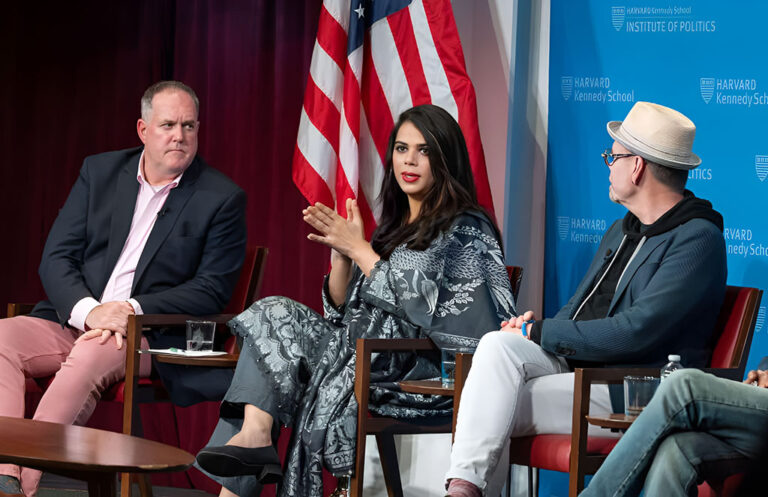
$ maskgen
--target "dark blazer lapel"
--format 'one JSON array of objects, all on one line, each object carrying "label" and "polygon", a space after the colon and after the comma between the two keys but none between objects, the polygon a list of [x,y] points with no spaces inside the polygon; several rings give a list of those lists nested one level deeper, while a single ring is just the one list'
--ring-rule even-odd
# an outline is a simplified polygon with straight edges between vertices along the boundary
[{"label": "dark blazer lapel", "polygon": [[132,221],[139,188],[139,184],[137,180],[138,164],[139,155],[136,160],[132,160],[120,171],[113,202],[113,210],[110,223],[110,230],[103,274],[103,279],[93,293],[100,295],[108,280],[125,245]]},{"label": "dark blazer lapel", "polygon": [[620,281],[612,300],[608,310],[608,315],[610,315],[638,269],[646,260],[653,251],[657,247],[667,239],[664,233],[646,240],[640,250],[629,264]]},{"label": "dark blazer lapel", "polygon": [[133,291],[141,279],[144,272],[158,250],[169,234],[186,204],[196,189],[195,184],[203,168],[200,159],[196,157],[193,162],[185,172],[178,186],[171,190],[162,209],[163,215],[159,215],[152,229],[138,262],[133,281]]},{"label": "dark blazer lapel", "polygon": [[[593,288],[596,279],[601,270],[603,270],[608,260],[618,251],[624,236],[620,229],[605,236],[612,236],[604,241],[610,254],[603,253],[602,257],[595,256],[580,284],[575,291],[573,297],[570,299],[574,304],[570,310],[568,317],[571,320],[588,294]],[[603,245],[598,249],[602,251]]]}]

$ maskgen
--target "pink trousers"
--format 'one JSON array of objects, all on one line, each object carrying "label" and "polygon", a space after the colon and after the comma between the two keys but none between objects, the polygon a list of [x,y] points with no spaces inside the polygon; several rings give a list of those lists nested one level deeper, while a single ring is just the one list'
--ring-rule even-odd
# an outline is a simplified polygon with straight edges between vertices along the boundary
[{"label": "pink trousers", "polygon": [[[62,328],[59,324],[39,318],[21,316],[0,320],[0,416],[24,417],[25,378],[56,376],[44,394],[33,417],[36,420],[67,424],[83,425],[87,422],[104,390],[114,383],[124,378],[126,356],[125,345],[118,351],[114,337],[101,345],[98,338],[74,344],[80,332],[69,328]],[[25,496],[32,497],[36,494],[41,475],[41,471],[10,465],[0,465],[0,474],[12,476],[20,479]],[[141,361],[141,375],[149,375],[149,359]]]}]

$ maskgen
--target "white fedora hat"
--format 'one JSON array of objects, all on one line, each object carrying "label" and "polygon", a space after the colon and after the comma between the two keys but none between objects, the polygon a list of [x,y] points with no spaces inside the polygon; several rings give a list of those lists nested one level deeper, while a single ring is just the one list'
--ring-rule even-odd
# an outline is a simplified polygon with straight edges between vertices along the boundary
[{"label": "white fedora hat", "polygon": [[682,113],[667,107],[653,103],[637,101],[627,115],[624,121],[612,121],[607,123],[607,130],[610,136],[634,154],[638,155],[652,162],[675,169],[690,170],[700,165],[701,159],[691,151],[696,129],[694,123]]}]

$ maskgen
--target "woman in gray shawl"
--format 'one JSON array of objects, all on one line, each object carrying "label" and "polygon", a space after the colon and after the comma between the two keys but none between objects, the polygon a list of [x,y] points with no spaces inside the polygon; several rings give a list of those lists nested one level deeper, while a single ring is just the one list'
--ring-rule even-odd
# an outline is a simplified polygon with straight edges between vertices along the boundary
[{"label": "woman in gray shawl", "polygon": [[[258,495],[262,485],[282,480],[280,496],[322,496],[322,466],[336,475],[348,475],[354,470],[357,405],[354,396],[355,345],[358,338],[430,338],[439,346],[473,346],[485,332],[495,329],[515,311],[496,226],[478,204],[465,141],[458,123],[442,108],[424,104],[403,112],[390,135],[381,194],[382,216],[370,243],[366,241],[357,202],[348,199],[346,219],[320,203],[303,210],[304,220],[319,232],[308,237],[332,248],[331,270],[323,287],[324,317],[299,303],[280,296],[259,300],[229,323],[234,333],[242,337],[243,345],[235,375],[220,409],[221,418],[209,443],[197,456],[197,465],[223,485],[221,497]],[[440,357],[424,357],[409,353],[373,355],[371,402],[374,412],[406,418],[450,415],[451,401],[446,397],[407,394],[396,387],[399,380],[439,377]],[[280,424],[294,427],[283,476],[273,443]]]}]

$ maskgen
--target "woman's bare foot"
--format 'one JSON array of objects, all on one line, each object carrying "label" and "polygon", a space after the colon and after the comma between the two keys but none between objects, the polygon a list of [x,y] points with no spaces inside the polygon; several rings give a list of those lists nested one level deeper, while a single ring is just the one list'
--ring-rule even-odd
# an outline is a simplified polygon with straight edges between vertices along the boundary
[{"label": "woman's bare foot", "polygon": [[272,445],[269,429],[265,432],[257,430],[250,430],[247,432],[243,430],[232,437],[225,445],[232,445],[241,447],[252,448],[264,447]]},{"label": "woman's bare foot", "polygon": [[233,436],[226,444],[242,447],[251,448],[255,448],[264,447],[272,445],[271,435],[271,431],[273,420],[271,415],[264,411],[252,405],[248,404],[244,408],[244,412],[243,425],[240,432]]}]

